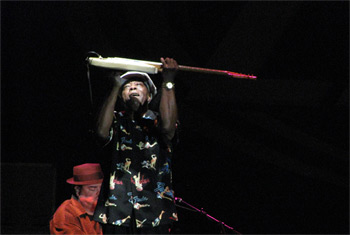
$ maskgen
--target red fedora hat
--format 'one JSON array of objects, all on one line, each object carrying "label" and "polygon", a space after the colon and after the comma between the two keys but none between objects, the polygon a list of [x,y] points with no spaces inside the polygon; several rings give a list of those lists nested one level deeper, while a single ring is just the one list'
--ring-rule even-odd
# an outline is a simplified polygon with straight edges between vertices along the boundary
[{"label": "red fedora hat", "polygon": [[100,164],[94,163],[86,163],[81,165],[75,166],[73,168],[73,177],[68,179],[67,180],[66,182],[70,184],[77,185],[85,185],[102,183],[103,179],[103,175]]}]

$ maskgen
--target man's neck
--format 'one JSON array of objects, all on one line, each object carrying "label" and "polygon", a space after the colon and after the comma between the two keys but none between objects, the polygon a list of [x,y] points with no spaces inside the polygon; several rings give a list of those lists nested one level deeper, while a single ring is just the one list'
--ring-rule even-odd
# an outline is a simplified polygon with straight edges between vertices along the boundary
[{"label": "man's neck", "polygon": [[128,117],[132,120],[136,120],[141,119],[146,112],[147,112],[148,108],[148,104],[144,104],[137,107],[137,109],[134,109],[136,108],[129,105],[126,106],[126,113]]},{"label": "man's neck", "polygon": [[134,112],[136,111],[127,110],[126,113],[127,116],[132,120],[138,120],[142,118],[146,112],[147,110],[143,112],[138,111]]}]

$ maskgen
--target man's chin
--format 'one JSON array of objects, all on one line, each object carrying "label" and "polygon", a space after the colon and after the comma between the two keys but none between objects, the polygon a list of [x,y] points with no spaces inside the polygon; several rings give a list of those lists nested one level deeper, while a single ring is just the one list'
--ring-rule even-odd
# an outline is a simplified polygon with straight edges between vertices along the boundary
[{"label": "man's chin", "polygon": [[81,204],[87,212],[89,214],[93,214],[93,212],[94,212],[97,205],[97,198],[95,197],[87,197],[81,196],[80,195],[79,200]]},{"label": "man's chin", "polygon": [[126,102],[127,107],[134,112],[138,111],[141,105],[140,101],[135,97],[129,97],[131,98],[127,101]]}]

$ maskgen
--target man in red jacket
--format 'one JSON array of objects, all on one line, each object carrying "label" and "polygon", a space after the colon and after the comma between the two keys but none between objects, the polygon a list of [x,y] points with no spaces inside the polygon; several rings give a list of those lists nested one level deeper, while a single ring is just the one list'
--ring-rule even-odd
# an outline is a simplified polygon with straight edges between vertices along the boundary
[{"label": "man in red jacket", "polygon": [[103,179],[103,175],[100,164],[90,163],[80,165],[73,167],[73,177],[67,180],[67,183],[74,185],[75,195],[72,195],[71,199],[65,201],[59,206],[50,222],[50,234],[102,234],[102,229],[99,223],[93,220],[92,217],[94,213],[101,187]]}]

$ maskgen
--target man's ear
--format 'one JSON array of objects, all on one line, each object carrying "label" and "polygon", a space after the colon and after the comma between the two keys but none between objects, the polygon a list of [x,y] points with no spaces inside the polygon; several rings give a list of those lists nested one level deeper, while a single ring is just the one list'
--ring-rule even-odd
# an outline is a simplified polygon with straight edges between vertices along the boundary
[{"label": "man's ear", "polygon": [[80,191],[81,187],[77,186],[74,186],[74,190],[75,190],[77,196],[81,195],[80,194]]},{"label": "man's ear", "polygon": [[151,95],[149,94],[148,93],[148,97],[147,100],[149,104],[151,100]]}]

